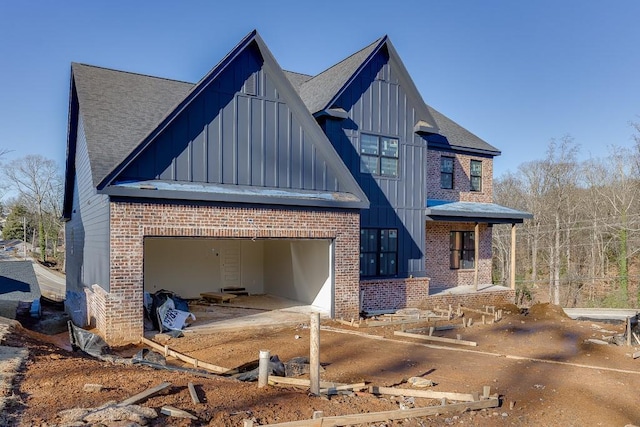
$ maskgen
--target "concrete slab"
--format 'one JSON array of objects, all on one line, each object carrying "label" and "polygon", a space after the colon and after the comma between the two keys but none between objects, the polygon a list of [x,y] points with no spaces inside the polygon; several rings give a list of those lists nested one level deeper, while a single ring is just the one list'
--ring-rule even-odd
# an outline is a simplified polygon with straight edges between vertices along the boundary
[{"label": "concrete slab", "polygon": [[286,325],[295,325],[303,323],[309,323],[311,314],[319,312],[323,319],[330,319],[330,313],[323,311],[317,307],[290,300],[269,295],[256,295],[258,296],[238,297],[239,305],[231,304],[203,306],[199,305],[191,307],[196,317],[196,322],[184,330],[184,334],[197,333],[207,333],[252,328],[274,327]]},{"label": "concrete slab", "polygon": [[582,319],[605,320],[625,320],[629,317],[633,317],[640,313],[640,310],[636,309],[622,309],[600,308],[564,308],[565,313],[572,319]]},{"label": "concrete slab", "polygon": [[455,295],[472,294],[478,292],[484,292],[507,291],[511,288],[504,286],[492,284],[478,284],[478,290],[476,291],[474,285],[458,286],[447,288],[442,288],[434,287],[429,289],[429,296],[438,295]]}]

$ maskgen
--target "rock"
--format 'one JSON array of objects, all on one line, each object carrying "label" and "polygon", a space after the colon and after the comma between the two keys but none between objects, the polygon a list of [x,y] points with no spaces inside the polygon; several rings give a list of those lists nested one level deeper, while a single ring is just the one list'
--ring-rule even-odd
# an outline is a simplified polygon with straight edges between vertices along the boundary
[{"label": "rock", "polygon": [[88,383],[83,386],[83,391],[88,392],[101,392],[104,387],[103,385],[99,384],[92,384]]},{"label": "rock", "polygon": [[96,423],[97,422],[130,421],[132,421],[145,426],[148,422],[148,419],[154,419],[158,416],[154,409],[136,405],[129,405],[127,406],[112,406],[90,413],[84,417],[84,421]]},{"label": "rock", "polygon": [[407,381],[407,382],[416,387],[431,387],[437,385],[436,383],[429,379],[427,379],[419,377],[410,377]]}]

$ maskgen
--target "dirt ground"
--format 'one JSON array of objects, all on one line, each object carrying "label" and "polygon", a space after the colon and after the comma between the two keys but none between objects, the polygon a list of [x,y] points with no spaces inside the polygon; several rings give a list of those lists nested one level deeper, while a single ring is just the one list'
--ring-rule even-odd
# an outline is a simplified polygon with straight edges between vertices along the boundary
[{"label": "dirt ground", "polygon": [[[590,338],[600,339],[624,332],[624,325],[571,320],[557,307],[539,303],[523,314],[515,306],[505,307],[502,321],[484,326],[478,314],[464,313],[474,319],[473,326],[435,333],[439,336],[454,337],[459,333],[463,340],[478,342],[477,347],[425,342],[393,335],[401,326],[355,328],[330,321],[322,321],[321,344],[322,380],[346,383],[366,382],[372,385],[412,388],[406,381],[411,377],[422,377],[437,383],[431,390],[464,393],[480,392],[487,385],[500,396],[501,406],[496,408],[360,425],[377,426],[434,426],[457,425],[490,426],[622,426],[640,423],[638,388],[640,381],[640,360],[629,357],[638,347],[593,344],[584,341]],[[315,411],[323,411],[325,416],[396,410],[402,405],[428,406],[441,404],[438,400],[417,398],[410,401],[390,396],[375,396],[365,392],[327,397],[312,397],[304,388],[271,386],[259,389],[256,382],[242,382],[224,377],[206,378],[191,374],[102,362],[70,349],[67,334],[48,336],[25,330],[18,330],[11,334],[2,345],[28,347],[30,355],[13,389],[1,391],[12,400],[7,407],[8,425],[30,426],[59,424],[58,412],[77,407],[92,408],[111,401],[119,401],[166,381],[172,384],[164,393],[149,398],[140,404],[157,410],[168,404],[197,416],[198,421],[160,415],[148,424],[155,426],[242,426],[245,419],[252,419],[258,424],[310,419]],[[231,368],[256,360],[260,350],[269,350],[283,361],[309,353],[309,324],[210,334],[198,333],[167,341],[170,348],[209,363]],[[137,346],[112,349],[128,358],[139,351]],[[187,385],[193,383],[202,403],[193,404]],[[85,384],[101,384],[102,391],[84,391]]]}]

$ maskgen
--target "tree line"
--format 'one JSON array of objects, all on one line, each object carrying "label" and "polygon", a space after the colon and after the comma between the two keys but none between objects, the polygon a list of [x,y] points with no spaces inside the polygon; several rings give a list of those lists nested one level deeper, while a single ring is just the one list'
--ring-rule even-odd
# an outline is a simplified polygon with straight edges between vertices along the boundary
[{"label": "tree line", "polygon": [[[508,173],[494,181],[494,199],[496,203],[530,212],[535,217],[519,226],[516,259],[516,286],[519,302],[524,303],[527,299],[545,301],[566,306],[640,307],[640,277],[638,257],[640,250],[640,136],[640,125],[634,124],[636,132],[634,136],[635,144],[630,148],[610,146],[608,156],[578,162],[579,146],[570,136],[549,142],[545,158],[521,164],[515,173]],[[494,226],[494,283],[505,283],[509,273],[510,230],[504,226]]]},{"label": "tree line", "polygon": [[[57,164],[52,160],[36,154],[16,159],[2,165],[2,171],[0,185],[3,194],[11,195],[1,204],[2,214],[6,217],[2,231],[2,237],[6,240],[16,239],[21,240],[25,239],[32,244],[32,250],[35,256],[44,262],[49,260],[59,262],[63,257],[63,251],[58,251],[63,244],[63,225],[61,217],[63,186],[63,180],[61,172]],[[8,152],[0,150],[0,157]]]}]

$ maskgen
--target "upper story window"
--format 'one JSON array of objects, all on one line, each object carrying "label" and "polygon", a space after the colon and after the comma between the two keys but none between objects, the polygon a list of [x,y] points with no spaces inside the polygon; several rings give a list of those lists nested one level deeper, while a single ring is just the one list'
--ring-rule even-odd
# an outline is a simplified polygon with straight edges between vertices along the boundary
[{"label": "upper story window", "polygon": [[450,269],[471,269],[475,267],[475,235],[473,231],[450,231]]},{"label": "upper story window", "polygon": [[478,192],[482,190],[482,161],[476,160],[471,160],[470,167],[470,190]]},{"label": "upper story window", "polygon": [[363,228],[360,232],[360,275],[364,277],[387,276],[395,276],[397,273],[398,229],[367,229]]},{"label": "upper story window", "polygon": [[441,189],[453,189],[454,162],[454,158],[450,157],[441,157],[440,164],[441,168],[440,173]]},{"label": "upper story window", "polygon": [[395,138],[365,134],[360,134],[360,153],[361,161],[360,172],[367,173],[387,177],[397,177],[399,168],[399,140]]}]

